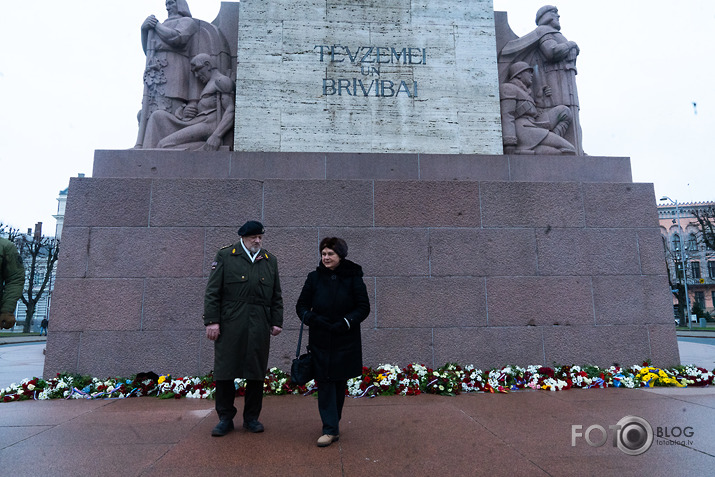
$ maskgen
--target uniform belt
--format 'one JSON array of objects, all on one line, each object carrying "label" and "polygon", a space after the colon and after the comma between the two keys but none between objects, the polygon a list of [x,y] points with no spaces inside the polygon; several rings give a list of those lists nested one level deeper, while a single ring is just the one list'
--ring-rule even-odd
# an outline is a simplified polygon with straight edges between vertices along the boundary
[{"label": "uniform belt", "polygon": [[242,296],[244,297],[240,297],[236,298],[236,301],[238,301],[246,303],[266,306],[270,306],[270,301],[264,298],[251,296]]}]

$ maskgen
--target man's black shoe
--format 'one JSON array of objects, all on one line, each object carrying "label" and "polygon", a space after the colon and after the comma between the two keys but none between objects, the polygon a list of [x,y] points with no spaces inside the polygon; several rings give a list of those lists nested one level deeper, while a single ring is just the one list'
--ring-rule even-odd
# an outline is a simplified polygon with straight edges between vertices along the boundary
[{"label": "man's black shoe", "polygon": [[248,430],[250,432],[255,433],[259,433],[264,431],[264,426],[257,420],[252,420],[250,421],[244,421],[243,425],[244,429]]},{"label": "man's black shoe", "polygon": [[225,435],[234,429],[234,425],[232,420],[225,419],[227,420],[222,420],[212,429],[211,435],[219,437]]}]

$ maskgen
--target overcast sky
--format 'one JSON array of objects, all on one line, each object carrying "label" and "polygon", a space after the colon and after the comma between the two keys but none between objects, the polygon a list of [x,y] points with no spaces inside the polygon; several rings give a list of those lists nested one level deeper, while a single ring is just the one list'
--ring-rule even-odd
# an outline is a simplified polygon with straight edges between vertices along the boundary
[{"label": "overcast sky", "polygon": [[[4,111],[0,118],[0,222],[26,230],[42,220],[46,234],[54,233],[58,194],[78,172],[91,176],[94,149],[131,149],[137,136],[136,114],[141,105],[143,67],[145,60],[140,41],[140,25],[148,14],[155,14],[161,22],[166,19],[164,0],[37,0],[4,2],[2,9],[4,24],[0,31],[0,98]],[[715,201],[711,172],[715,148],[707,142],[715,136],[715,62],[712,57],[715,22],[715,0],[685,0],[678,2],[659,0],[563,0],[555,3],[561,16],[562,34],[579,45],[578,82],[584,150],[591,156],[630,156],[634,182],[654,182],[657,196],[667,195],[678,201]],[[546,2],[529,0],[494,0],[494,10],[507,11],[512,30],[520,37],[533,29],[536,10]],[[213,21],[220,7],[220,0],[188,0],[194,18]]]}]

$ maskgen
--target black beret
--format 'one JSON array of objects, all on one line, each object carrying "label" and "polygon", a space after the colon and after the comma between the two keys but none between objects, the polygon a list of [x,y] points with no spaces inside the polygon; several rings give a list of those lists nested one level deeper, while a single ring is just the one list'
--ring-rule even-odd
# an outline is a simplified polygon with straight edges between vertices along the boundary
[{"label": "black beret", "polygon": [[264,234],[265,230],[263,226],[260,222],[256,221],[247,221],[238,231],[238,236],[250,236]]}]

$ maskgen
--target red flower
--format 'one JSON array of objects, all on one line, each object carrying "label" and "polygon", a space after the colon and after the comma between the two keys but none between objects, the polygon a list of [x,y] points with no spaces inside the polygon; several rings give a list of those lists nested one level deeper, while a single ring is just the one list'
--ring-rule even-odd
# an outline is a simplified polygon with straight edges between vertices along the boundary
[{"label": "red flower", "polygon": [[550,378],[554,378],[555,374],[554,370],[552,368],[548,367],[541,367],[538,369],[538,373],[540,374],[549,376]]}]

